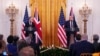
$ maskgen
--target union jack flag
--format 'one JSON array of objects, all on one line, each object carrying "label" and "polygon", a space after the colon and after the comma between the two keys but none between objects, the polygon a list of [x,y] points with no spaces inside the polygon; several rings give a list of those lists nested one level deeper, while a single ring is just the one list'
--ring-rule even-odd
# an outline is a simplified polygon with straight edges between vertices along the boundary
[{"label": "union jack flag", "polygon": [[36,29],[35,36],[36,34],[36,43],[37,43],[39,39],[42,43],[42,34],[41,25],[38,13],[38,9],[36,8],[35,7],[34,17],[33,21],[35,25]]},{"label": "union jack flag", "polygon": [[65,19],[63,11],[63,10],[62,6],[61,9],[59,19],[58,26],[58,30],[57,35],[59,39],[63,46],[64,47],[68,46],[67,45],[67,41],[66,38],[67,38],[64,28]]}]

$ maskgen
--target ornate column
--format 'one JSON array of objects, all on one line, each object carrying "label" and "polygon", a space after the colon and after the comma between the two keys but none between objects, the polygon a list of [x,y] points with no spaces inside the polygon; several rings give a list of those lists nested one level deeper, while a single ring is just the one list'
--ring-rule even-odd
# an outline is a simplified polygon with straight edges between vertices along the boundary
[{"label": "ornate column", "polygon": [[10,29],[10,34],[13,35],[13,30],[14,18],[18,12],[18,10],[13,3],[7,8],[6,7],[6,12],[11,19],[10,20],[11,24]]},{"label": "ornate column", "polygon": [[87,19],[89,15],[90,13],[91,15],[91,9],[87,6],[86,2],[83,7],[79,10],[80,15],[85,19],[83,19],[84,25],[84,34],[87,34],[87,23],[88,19]]}]

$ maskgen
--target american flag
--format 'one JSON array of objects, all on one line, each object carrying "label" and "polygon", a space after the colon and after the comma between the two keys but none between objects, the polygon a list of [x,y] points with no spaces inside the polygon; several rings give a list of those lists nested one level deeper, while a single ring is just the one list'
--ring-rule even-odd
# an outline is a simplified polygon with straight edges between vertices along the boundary
[{"label": "american flag", "polygon": [[35,9],[34,16],[34,20],[33,21],[35,25],[36,29],[35,36],[36,34],[36,41],[37,43],[39,39],[42,43],[42,34],[41,25],[38,13],[38,9],[36,7]]},{"label": "american flag", "polygon": [[67,45],[67,39],[65,38],[67,38],[64,28],[65,19],[63,11],[63,8],[61,7],[60,15],[58,25],[58,30],[57,35],[59,39],[63,46],[64,47],[68,46]]},{"label": "american flag", "polygon": [[25,39],[25,32],[24,27],[25,29],[25,23],[29,21],[28,10],[27,11],[27,7],[26,5],[24,17],[21,30],[21,38],[24,39]]}]

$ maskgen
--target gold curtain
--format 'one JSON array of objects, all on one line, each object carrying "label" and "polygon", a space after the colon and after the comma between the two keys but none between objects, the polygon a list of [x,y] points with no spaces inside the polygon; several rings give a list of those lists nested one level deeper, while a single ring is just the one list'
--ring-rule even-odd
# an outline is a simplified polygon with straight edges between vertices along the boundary
[{"label": "gold curtain", "polygon": [[61,44],[57,36],[57,32],[58,22],[60,11],[62,5],[64,11],[64,15],[66,15],[66,0],[30,0],[31,15],[32,17],[34,15],[34,11],[35,7],[38,7],[39,15],[40,20],[42,25],[42,34],[43,46],[49,46],[53,45],[56,46],[60,46]]}]

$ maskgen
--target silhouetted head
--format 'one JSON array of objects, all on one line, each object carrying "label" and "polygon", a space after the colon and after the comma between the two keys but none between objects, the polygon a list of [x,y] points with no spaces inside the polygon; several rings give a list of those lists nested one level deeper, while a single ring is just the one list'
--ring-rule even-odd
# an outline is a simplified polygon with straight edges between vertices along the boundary
[{"label": "silhouetted head", "polygon": [[0,49],[1,49],[3,45],[2,44],[0,41]]},{"label": "silhouetted head", "polygon": [[23,48],[19,51],[18,55],[19,53],[19,56],[35,56],[35,54],[33,48],[29,46]]},{"label": "silhouetted head", "polygon": [[29,46],[24,39],[22,39],[18,41],[18,51],[19,51],[23,48]]},{"label": "silhouetted head", "polygon": [[0,40],[3,40],[3,34],[0,34]]},{"label": "silhouetted head", "polygon": [[13,42],[17,42],[19,39],[19,37],[18,36],[14,36],[13,40],[15,41]]},{"label": "silhouetted head", "polygon": [[81,40],[81,35],[79,34],[76,35],[76,40]]},{"label": "silhouetted head", "polygon": [[93,40],[96,41],[100,40],[99,39],[99,36],[96,34],[93,35]]},{"label": "silhouetted head", "polygon": [[8,44],[9,43],[13,43],[13,36],[11,35],[9,35],[7,39]]}]

